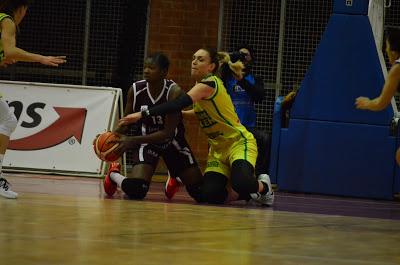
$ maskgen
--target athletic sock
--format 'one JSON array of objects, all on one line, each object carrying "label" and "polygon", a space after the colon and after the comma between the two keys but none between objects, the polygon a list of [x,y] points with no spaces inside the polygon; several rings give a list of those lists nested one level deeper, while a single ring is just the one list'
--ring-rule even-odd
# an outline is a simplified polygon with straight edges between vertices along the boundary
[{"label": "athletic sock", "polygon": [[3,160],[5,155],[4,154],[0,154],[0,178],[2,174],[2,166]]},{"label": "athletic sock", "polygon": [[111,172],[110,176],[111,180],[117,184],[119,188],[120,186],[121,188],[122,182],[123,180],[127,178],[126,177],[117,172]]}]

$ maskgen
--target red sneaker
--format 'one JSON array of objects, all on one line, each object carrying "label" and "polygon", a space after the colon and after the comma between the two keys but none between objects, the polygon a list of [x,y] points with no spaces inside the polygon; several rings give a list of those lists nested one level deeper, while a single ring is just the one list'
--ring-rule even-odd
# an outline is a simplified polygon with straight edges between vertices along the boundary
[{"label": "red sneaker", "polygon": [[103,183],[104,189],[107,195],[109,196],[113,196],[117,189],[117,184],[114,182],[112,180],[110,176],[111,173],[114,172],[120,173],[121,167],[121,165],[120,164],[116,162],[112,162],[109,167],[108,173],[107,174],[104,179]]},{"label": "red sneaker", "polygon": [[175,178],[173,178],[170,176],[169,175],[165,185],[165,194],[167,198],[171,200],[174,196],[179,190],[179,187],[182,186],[182,183],[178,180]]}]

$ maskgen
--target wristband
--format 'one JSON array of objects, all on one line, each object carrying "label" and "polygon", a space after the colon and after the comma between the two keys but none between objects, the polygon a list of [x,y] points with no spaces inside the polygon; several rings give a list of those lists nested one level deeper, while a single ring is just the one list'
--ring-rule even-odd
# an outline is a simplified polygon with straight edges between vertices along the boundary
[{"label": "wristband", "polygon": [[151,110],[148,109],[141,111],[142,118],[144,119],[150,116],[151,116],[150,111]]}]

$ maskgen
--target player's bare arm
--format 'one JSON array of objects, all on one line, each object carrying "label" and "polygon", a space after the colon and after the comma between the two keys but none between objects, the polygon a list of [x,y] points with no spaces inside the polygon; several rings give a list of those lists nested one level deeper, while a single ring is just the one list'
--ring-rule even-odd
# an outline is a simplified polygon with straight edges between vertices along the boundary
[{"label": "player's bare arm", "polygon": [[44,56],[39,54],[31,53],[17,47],[16,46],[16,27],[14,23],[11,19],[7,18],[2,21],[2,37],[1,35],[3,45],[4,53],[8,61],[15,62],[19,61],[28,62],[37,62],[45,65],[52,66],[57,66],[66,62],[66,56]]}]

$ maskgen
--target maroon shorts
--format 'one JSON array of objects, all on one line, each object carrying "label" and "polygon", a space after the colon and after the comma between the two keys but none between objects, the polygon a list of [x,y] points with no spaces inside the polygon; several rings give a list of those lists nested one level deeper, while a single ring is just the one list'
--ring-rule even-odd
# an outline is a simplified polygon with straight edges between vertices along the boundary
[{"label": "maroon shorts", "polygon": [[169,171],[169,174],[173,177],[178,177],[182,171],[190,167],[197,166],[197,162],[189,145],[185,139],[178,139],[174,138],[174,139],[167,143],[159,145],[147,144],[143,144],[139,146],[139,148],[132,150],[133,154],[133,165],[142,164],[149,164],[157,167],[158,162],[160,157],[162,157]]}]

